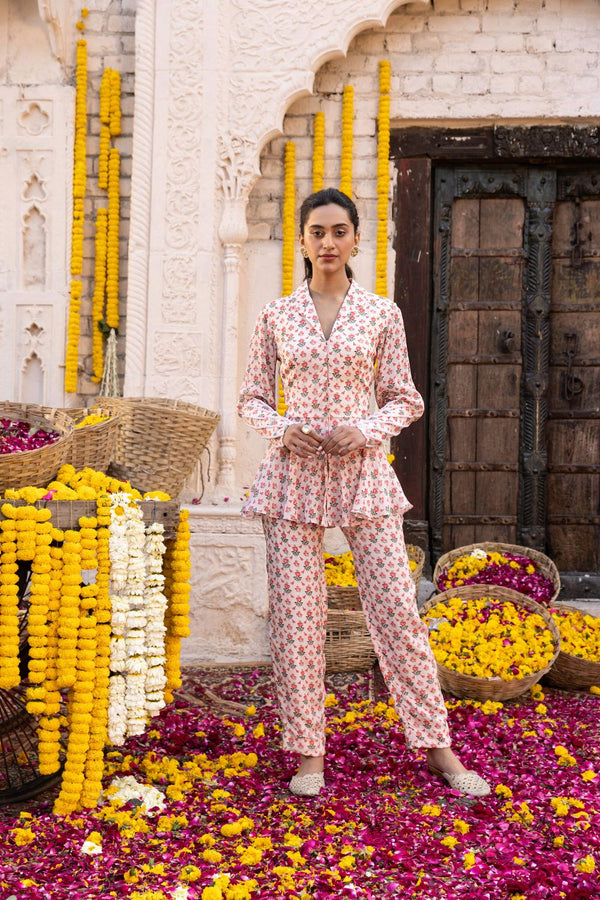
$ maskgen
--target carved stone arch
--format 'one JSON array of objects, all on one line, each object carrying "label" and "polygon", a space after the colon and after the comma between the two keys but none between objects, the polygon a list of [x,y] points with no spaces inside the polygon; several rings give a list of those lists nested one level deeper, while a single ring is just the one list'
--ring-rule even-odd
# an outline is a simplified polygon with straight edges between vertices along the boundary
[{"label": "carved stone arch", "polygon": [[[345,56],[353,39],[360,33],[374,27],[385,28],[392,13],[402,6],[407,5],[412,0],[374,0],[370,3],[363,0],[354,0],[344,3],[343,15],[335,2],[325,9],[320,1],[307,4],[315,7],[315,15],[311,16],[304,3],[297,7],[302,19],[298,24],[300,32],[308,30],[305,22],[310,21],[310,40],[297,42],[298,29],[288,19],[285,37],[280,35],[278,50],[283,61],[289,53],[293,59],[294,68],[286,74],[262,79],[259,85],[252,73],[245,84],[241,74],[236,78],[237,72],[244,64],[244,54],[235,43],[236,34],[232,36],[232,48],[236,50],[236,66],[232,74],[233,102],[231,106],[230,134],[244,134],[246,140],[254,142],[255,164],[258,168],[260,153],[269,141],[282,133],[284,116],[295,101],[313,93],[315,75],[323,65],[333,59]],[[419,4],[430,6],[432,0],[414,0]],[[278,55],[271,46],[269,53],[271,60]],[[270,0],[260,0],[255,5],[270,4]],[[315,28],[315,20],[322,24]],[[277,70],[271,62],[275,74]]]}]

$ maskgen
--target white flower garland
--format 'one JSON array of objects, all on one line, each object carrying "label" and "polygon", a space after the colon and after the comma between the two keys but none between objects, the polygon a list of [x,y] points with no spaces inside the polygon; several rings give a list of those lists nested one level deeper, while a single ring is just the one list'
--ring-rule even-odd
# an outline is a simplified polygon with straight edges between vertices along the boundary
[{"label": "white flower garland", "polygon": [[156,716],[165,705],[164,692],[167,680],[165,670],[166,657],[165,648],[166,627],[164,623],[167,604],[167,598],[163,592],[165,579],[162,571],[166,547],[163,539],[164,525],[155,523],[148,526],[146,533],[145,551],[147,563],[147,571],[145,587],[145,600],[147,619],[145,632],[148,668],[146,675],[146,710],[150,716]]},{"label": "white flower garland", "polygon": [[165,671],[164,618],[167,602],[163,593],[164,579],[162,572],[165,545],[163,539],[164,525],[154,524],[145,529],[141,510],[128,494],[118,493],[111,496],[111,519],[109,541],[111,568],[110,586],[112,613],[111,618],[112,634],[111,638],[108,731],[109,740],[115,745],[121,745],[128,736],[144,733],[149,716],[157,715],[164,704]]}]

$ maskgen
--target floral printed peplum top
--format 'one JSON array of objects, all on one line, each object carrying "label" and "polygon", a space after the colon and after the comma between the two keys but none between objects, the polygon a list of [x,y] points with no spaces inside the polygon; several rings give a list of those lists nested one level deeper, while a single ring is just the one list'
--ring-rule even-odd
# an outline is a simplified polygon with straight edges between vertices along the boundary
[{"label": "floral printed peplum top", "polygon": [[[352,281],[328,339],[325,337],[306,281],[289,296],[267,303],[256,323],[250,346],[249,359],[237,406],[240,416],[270,442],[242,510],[244,516],[258,515],[326,526],[359,524],[362,519],[405,513],[411,507],[387,458],[383,442],[419,418],[423,412],[423,402],[412,381],[401,312],[391,300],[369,292]],[[281,442],[286,428],[294,423],[308,423],[323,437],[339,424],[355,424],[367,438],[366,448],[344,456],[322,455],[308,460],[291,453]],[[277,368],[278,363],[287,409],[283,416],[277,410]],[[378,409],[370,413],[373,390]]]}]

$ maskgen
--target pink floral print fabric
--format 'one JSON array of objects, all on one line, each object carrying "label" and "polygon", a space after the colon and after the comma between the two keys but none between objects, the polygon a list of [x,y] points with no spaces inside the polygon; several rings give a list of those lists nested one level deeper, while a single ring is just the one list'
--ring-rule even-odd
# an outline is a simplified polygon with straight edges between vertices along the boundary
[{"label": "pink floral print fabric", "polygon": [[[319,756],[325,753],[325,660],[324,653],[327,601],[322,549],[323,527],[264,517],[263,524],[266,542],[270,606],[269,625],[273,668],[283,729],[283,749],[311,756]],[[437,677],[435,661],[429,644],[427,627],[419,617],[403,536],[401,515],[367,522],[343,528],[355,560],[362,606],[382,672],[405,731],[407,743],[412,748],[450,747],[446,708]]]},{"label": "pink floral print fabric", "polygon": [[[423,414],[423,402],[411,378],[402,317],[399,308],[389,299],[370,293],[352,281],[328,340],[324,335],[306,281],[293,294],[267,304],[257,322],[249,350],[249,361],[241,389],[238,410],[243,420],[271,441],[241,513],[247,516],[259,515],[326,526],[358,524],[361,520],[403,513],[411,508],[381,445],[386,438],[396,434]],[[339,424],[354,424],[367,436],[367,447],[344,457],[322,456],[305,460],[287,451],[281,440],[287,425],[307,422],[324,437]],[[284,417],[277,412],[277,369],[278,363],[287,409]],[[370,412],[373,391],[378,409]]]}]

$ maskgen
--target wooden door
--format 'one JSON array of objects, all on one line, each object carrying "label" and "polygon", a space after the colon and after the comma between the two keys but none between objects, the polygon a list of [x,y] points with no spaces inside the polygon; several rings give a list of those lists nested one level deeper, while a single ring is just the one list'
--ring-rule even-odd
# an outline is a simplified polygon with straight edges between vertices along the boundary
[{"label": "wooden door", "polygon": [[600,572],[600,168],[567,168],[558,172],[557,199],[554,209],[552,247],[552,292],[550,310],[551,351],[550,355],[547,436],[547,548],[561,571]]},{"label": "wooden door", "polygon": [[476,541],[488,540],[516,542],[518,528],[519,480],[519,442],[522,370],[522,303],[525,254],[524,243],[527,174],[524,168],[478,171],[460,168],[438,170],[436,187],[435,300],[433,344],[435,404],[432,408],[434,550],[441,551]]},{"label": "wooden door", "polygon": [[430,512],[433,551],[436,556],[455,546],[486,540],[514,542],[548,551],[561,571],[597,573],[600,569],[600,168],[581,165],[476,167],[438,168],[435,183],[430,428]]}]

